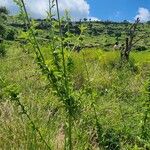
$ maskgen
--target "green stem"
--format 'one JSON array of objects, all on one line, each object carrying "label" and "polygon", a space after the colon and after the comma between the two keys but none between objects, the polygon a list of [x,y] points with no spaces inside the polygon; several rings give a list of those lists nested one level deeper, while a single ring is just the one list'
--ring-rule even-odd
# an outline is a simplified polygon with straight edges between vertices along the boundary
[{"label": "green stem", "polygon": [[[69,117],[68,120],[69,122],[68,122],[69,123],[69,127],[68,127],[68,137],[69,139],[68,139],[68,143],[69,143],[69,150],[72,150],[73,149],[73,146],[72,146],[72,116],[70,114],[71,112],[70,112],[68,117]],[[71,111],[71,110],[70,110]]]},{"label": "green stem", "polygon": [[[59,10],[58,0],[56,0],[57,14],[59,25],[59,30],[61,41],[61,50],[63,62],[64,78],[65,78],[65,86],[67,89],[68,85],[67,78],[67,74],[65,62],[65,56],[64,52],[63,39],[61,25],[61,21],[60,17]],[[68,91],[68,89],[65,90]]]},{"label": "green stem", "polygon": [[85,57],[85,53],[83,52],[82,51],[83,56],[83,60],[85,65],[86,75],[87,73],[87,79],[90,85],[90,77],[89,73],[88,68]]},{"label": "green stem", "polygon": [[142,132],[141,135],[143,139],[147,139],[147,133],[148,133],[147,129],[147,125],[149,117],[150,107],[150,81],[149,79],[147,91],[148,93],[148,100],[146,100],[145,105],[146,108],[144,114],[143,120],[143,124],[141,128],[142,128]]},{"label": "green stem", "polygon": [[[49,0],[49,15],[53,14],[51,12],[51,0]],[[50,16],[50,18],[51,18],[51,17]]]},{"label": "green stem", "polygon": [[72,113],[71,100],[69,94],[69,90],[68,83],[67,74],[65,62],[65,56],[64,52],[63,39],[61,26],[61,22],[59,10],[58,0],[56,0],[57,15],[59,24],[59,29],[61,41],[61,50],[63,62],[62,61],[63,68],[64,74],[63,72],[64,78],[65,88],[66,96],[66,100],[70,101],[68,103],[68,109],[67,107],[68,111],[68,138],[69,150],[72,150],[73,149],[72,144],[72,118],[71,113],[72,115],[71,111]]},{"label": "green stem", "polygon": [[[25,14],[25,18],[27,21],[27,29],[30,30],[33,38],[34,44],[33,42],[34,46],[33,45],[34,49],[34,50],[38,58],[40,58],[40,60],[43,66],[42,67],[44,66],[44,68],[47,73],[47,77],[49,81],[54,87],[56,90],[59,97],[60,97],[62,96],[60,92],[59,91],[58,86],[57,88],[56,82],[51,81],[54,79],[56,81],[57,79],[56,78],[52,73],[47,66],[46,66],[44,57],[43,56],[37,40],[33,31],[31,27],[30,29],[31,25],[30,21],[25,5],[24,0],[21,0],[22,6]],[[37,49],[38,51],[35,50]]]},{"label": "green stem", "polygon": [[40,55],[40,57],[41,57],[43,62],[45,63],[45,61],[40,49],[39,45],[36,38],[34,33],[32,29],[33,28],[30,28],[31,25],[29,17],[25,6],[24,0],[21,0],[25,14],[26,19],[28,24],[27,27],[29,29],[30,29],[32,35],[34,40],[34,45],[37,49]]},{"label": "green stem", "polygon": [[98,138],[98,142],[99,150],[100,150],[102,145],[101,146],[102,142],[102,138],[103,130],[98,120],[98,117],[96,111],[95,105],[93,102],[92,104],[94,112],[95,121],[97,130]]}]

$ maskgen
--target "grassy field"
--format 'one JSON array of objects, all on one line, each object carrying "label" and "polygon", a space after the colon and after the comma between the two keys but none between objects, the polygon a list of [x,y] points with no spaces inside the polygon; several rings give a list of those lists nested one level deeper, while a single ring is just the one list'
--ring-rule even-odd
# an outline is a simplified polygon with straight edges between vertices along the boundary
[{"label": "grassy field", "polygon": [[[149,141],[150,143],[150,121],[144,126],[147,134],[147,140],[143,140],[141,136],[143,131],[143,120],[145,112],[145,104],[148,98],[146,87],[149,78],[150,60],[150,51],[138,52],[132,52],[130,63],[121,68],[119,58],[120,55],[118,51],[111,51],[107,52],[97,48],[94,49],[85,49],[78,53],[76,52],[67,52],[66,55],[69,55],[73,59],[71,76],[74,87],[74,96],[79,97],[78,101],[79,109],[72,125],[73,147],[76,150],[94,150],[98,149],[115,150],[143,150],[150,149]],[[55,150],[60,150],[64,149],[65,139],[66,119],[66,112],[62,103],[54,93],[44,76],[40,72],[36,62],[34,53],[23,50],[17,42],[7,44],[7,53],[6,57],[0,59],[0,139],[0,149],[4,150],[11,149],[19,150],[20,149],[43,150],[47,148],[31,121],[32,120],[40,132],[47,143]],[[30,116],[30,120],[22,111],[21,106],[16,105],[9,95],[10,92],[19,94],[19,98]],[[42,48],[45,58],[51,57],[51,53],[49,52],[49,48],[46,46]],[[46,62],[48,66],[51,60],[47,58]]]},{"label": "grassy field", "polygon": [[67,11],[62,19],[58,0],[49,0],[47,15],[45,19],[39,19],[31,18],[27,8],[29,8],[24,0],[13,0],[20,10],[18,15],[10,16],[9,12],[6,7],[0,7],[0,150],[150,150],[150,53],[150,22],[141,23],[139,18],[133,23],[126,21],[121,22],[105,21],[94,21],[85,19],[72,21]]}]

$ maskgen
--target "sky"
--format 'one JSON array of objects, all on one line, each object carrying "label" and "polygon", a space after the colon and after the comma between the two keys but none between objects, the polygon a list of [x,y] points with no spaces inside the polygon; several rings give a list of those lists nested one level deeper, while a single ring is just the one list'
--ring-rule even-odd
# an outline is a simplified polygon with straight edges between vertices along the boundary
[{"label": "sky", "polygon": [[[69,10],[71,17],[72,15],[72,20],[77,20],[81,19],[86,18],[94,20],[105,20],[120,21],[127,20],[132,22],[133,21],[138,17],[140,18],[142,22],[145,22],[150,20],[150,0],[58,0],[59,4],[60,12],[61,15],[63,15],[65,10]],[[24,0],[26,4],[28,11],[30,15],[31,16],[35,18],[42,18],[46,17],[46,12],[48,9],[48,0]],[[15,4],[14,5],[13,0],[0,0],[0,6],[5,6],[9,9],[12,14],[14,14],[17,12],[17,8]]]},{"label": "sky", "polygon": [[146,21],[150,20],[150,0],[87,0],[87,1],[90,5],[90,15],[98,18],[104,20],[115,20],[113,21],[127,20],[131,21],[135,19],[136,17],[140,17],[142,21]]}]

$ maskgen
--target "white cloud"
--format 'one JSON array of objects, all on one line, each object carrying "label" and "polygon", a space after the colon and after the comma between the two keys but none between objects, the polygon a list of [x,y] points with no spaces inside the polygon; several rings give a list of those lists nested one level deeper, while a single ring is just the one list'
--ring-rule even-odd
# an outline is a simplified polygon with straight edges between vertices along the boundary
[{"label": "white cloud", "polygon": [[15,6],[13,2],[13,0],[0,0],[0,6],[5,6],[9,9],[12,9],[13,6],[15,9]]},{"label": "white cloud", "polygon": [[150,20],[150,11],[148,9],[141,7],[140,9],[139,7],[138,13],[135,17],[134,19],[137,19],[139,17],[141,21],[142,22],[146,22]]},{"label": "white cloud", "polygon": [[90,19],[92,21],[102,21],[96,17],[87,17],[88,21]]},{"label": "white cloud", "polygon": [[60,0],[60,12],[63,13],[65,9],[69,10],[71,16],[75,18],[76,19],[84,18],[89,16],[90,10],[89,12],[90,7],[88,3],[84,0]]},{"label": "white cloud", "polygon": [[[69,11],[72,18],[73,19],[77,20],[78,19],[88,18],[90,13],[90,6],[87,2],[86,0],[59,0],[59,4],[60,12],[61,15],[64,15],[65,10]],[[37,18],[41,18],[46,17],[47,13],[46,12],[48,9],[48,0],[25,0],[28,11],[31,15],[33,17]],[[0,0],[0,6],[6,6],[10,11],[12,13],[16,12],[17,7],[15,5],[13,2],[13,0]],[[91,17],[89,18],[93,18],[95,17]],[[97,20],[96,17],[95,19]]]},{"label": "white cloud", "polygon": [[4,0],[0,0],[0,6],[4,6],[8,5],[8,1]]}]

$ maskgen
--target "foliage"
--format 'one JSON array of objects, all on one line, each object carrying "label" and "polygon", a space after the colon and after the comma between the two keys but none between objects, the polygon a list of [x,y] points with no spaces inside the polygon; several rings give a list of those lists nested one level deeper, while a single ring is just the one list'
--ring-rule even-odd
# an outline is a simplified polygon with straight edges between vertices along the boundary
[{"label": "foliage", "polygon": [[8,9],[7,11],[6,7],[0,7],[0,14],[4,13],[2,14],[8,14]]},{"label": "foliage", "polygon": [[6,55],[6,51],[5,46],[3,43],[0,43],[0,57],[4,57]]},{"label": "foliage", "polygon": [[0,38],[4,38],[5,36],[6,30],[6,26],[1,24],[0,25]]},{"label": "foliage", "polygon": [[136,50],[139,51],[143,51],[147,50],[147,47],[143,46],[140,46],[136,47]]},{"label": "foliage", "polygon": [[13,40],[11,41],[15,40],[16,32],[18,32],[14,29],[10,28],[8,30],[7,28],[6,38],[4,39],[9,40]]}]

